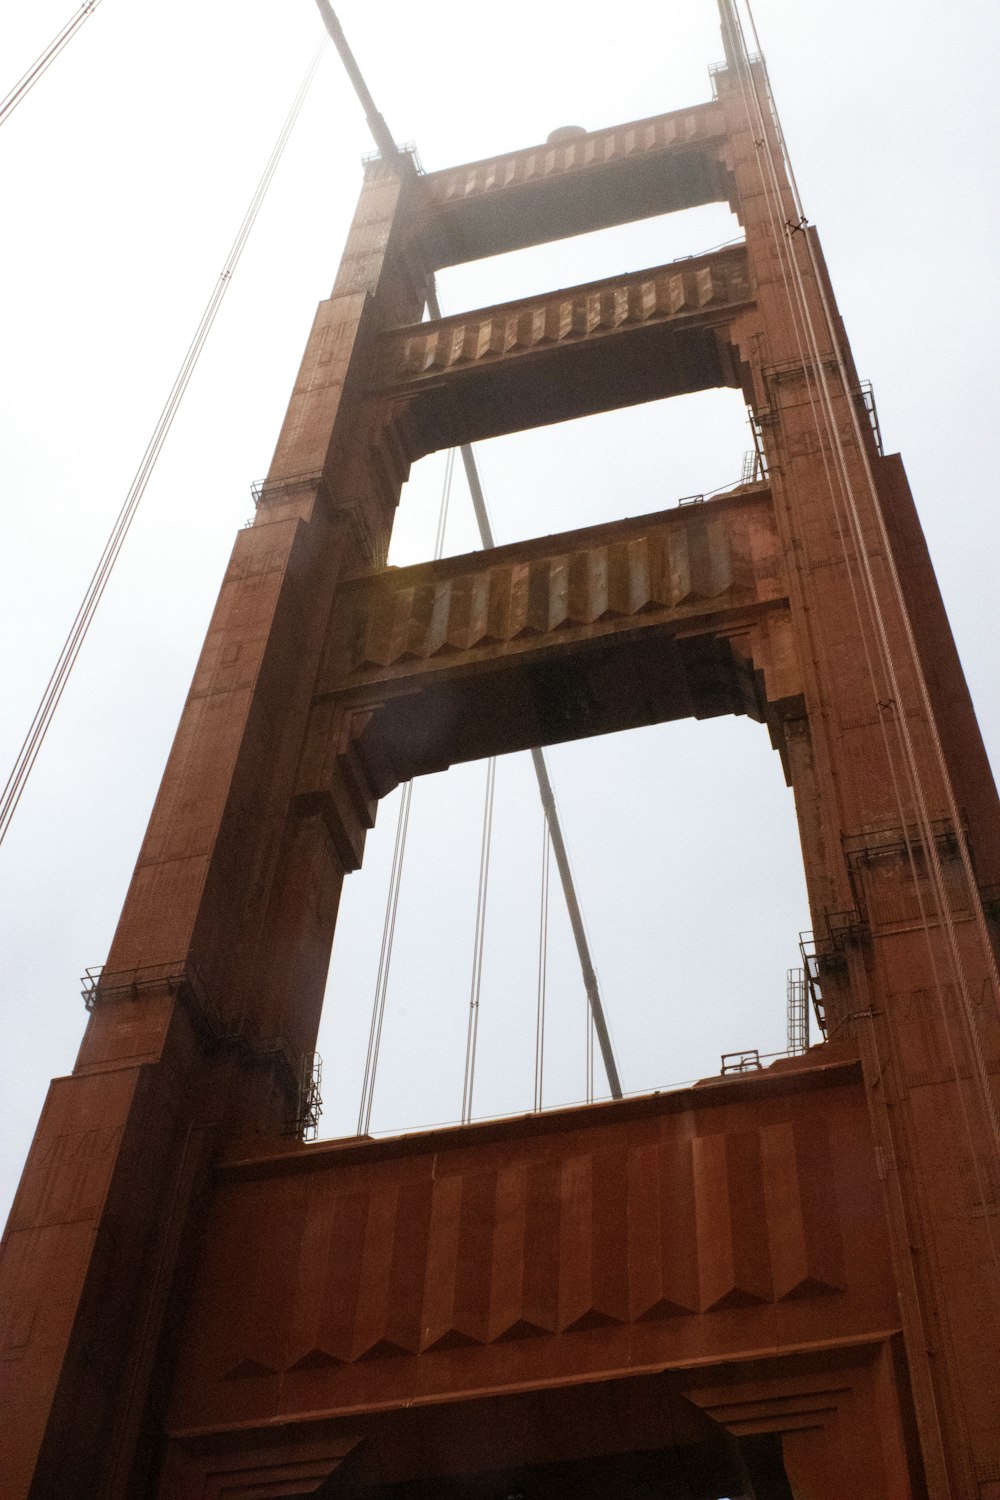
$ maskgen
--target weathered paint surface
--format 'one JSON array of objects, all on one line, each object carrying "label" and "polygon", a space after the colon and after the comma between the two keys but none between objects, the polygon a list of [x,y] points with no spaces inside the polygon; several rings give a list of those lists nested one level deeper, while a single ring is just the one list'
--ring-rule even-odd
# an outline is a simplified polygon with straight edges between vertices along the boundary
[{"label": "weathered paint surface", "polygon": [[[1000,1492],[1000,1399],[993,1247],[999,1177],[993,1143],[1000,1032],[988,929],[1000,884],[1000,809],[901,464],[879,455],[858,414],[857,379],[811,228],[777,240],[740,89],[723,73],[713,103],[428,176],[371,164],[332,297],[319,308],[255,522],[237,541],[73,1075],[53,1083],[4,1241],[0,1293],[5,1422],[0,1489],[10,1500],[334,1494],[558,1463],[604,1463],[641,1450],[684,1453],[775,1436],[796,1495],[996,1500]],[[802,1063],[669,1096],[407,1140],[311,1147],[288,1142],[300,1109],[298,1060],[312,1050],[344,872],[359,866],[378,798],[400,779],[459,760],[665,718],[749,712],[766,722],[794,791],[827,1012],[834,1037]],[[393,511],[411,462],[436,447],[722,383],[741,387],[760,425],[769,481],[705,505],[400,571],[384,569]],[[746,247],[513,305],[421,325],[428,275],[437,266],[715,199],[728,199],[745,225]],[[791,266],[808,315],[793,317],[787,294]],[[787,182],[778,180],[782,221],[795,225]],[[896,665],[892,693],[883,687],[882,648]],[[813,327],[825,389],[802,334]]]}]

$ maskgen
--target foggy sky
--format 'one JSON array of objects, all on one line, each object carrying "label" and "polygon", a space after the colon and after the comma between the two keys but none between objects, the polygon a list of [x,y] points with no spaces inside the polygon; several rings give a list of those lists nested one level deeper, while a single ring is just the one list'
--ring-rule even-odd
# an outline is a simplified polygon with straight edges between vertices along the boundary
[{"label": "foggy sky", "polygon": [[[0,466],[5,524],[0,758],[5,777],[321,29],[313,0],[105,1],[0,134],[4,235]],[[2,1209],[12,1192],[50,1076],[70,1070],[85,1020],[77,976],[104,959],[236,529],[251,513],[249,483],[265,473],[317,300],[328,294],[372,142],[331,47],[170,438],[0,858],[0,932],[3,944]],[[755,9],[808,215],[817,224],[862,378],[873,379],[887,451],[902,451],[989,749],[1000,756],[994,581],[996,565],[996,88],[984,61],[1000,39],[996,4],[970,0],[947,16],[930,0],[842,0],[836,7],[758,0]],[[784,1046],[784,976],[807,918],[791,799],[762,725],[733,719],[672,725],[553,749],[552,770],[626,1090],[655,1088],[717,1070],[722,1050]],[[344,0],[337,10],[396,139],[416,141],[427,170],[535,143],[561,124],[598,128],[709,98],[707,66],[722,55],[713,0],[626,1],[605,14],[561,3],[483,7],[438,0],[418,7]],[[386,1130],[457,1118],[460,1106],[484,766],[473,764],[416,784],[374,1124]],[[654,510],[737,479],[749,436],[739,392],[719,391],[484,443],[476,449],[499,542]],[[500,761],[475,1113],[531,1108],[541,820],[527,756]],[[655,264],[717,245],[739,233],[726,206],[715,206],[439,273],[439,296],[446,313]],[[396,811],[395,795],[382,807],[362,872],[347,879],[320,1043],[326,1069],[324,1135],[354,1130]],[[584,1096],[584,1001],[561,904],[553,892],[546,1103]],[[10,86],[67,18],[70,0],[38,0],[0,15],[0,89]],[[417,464],[402,501],[392,561],[417,560],[431,553],[445,455]],[[446,551],[477,546],[464,488],[456,481]]]}]

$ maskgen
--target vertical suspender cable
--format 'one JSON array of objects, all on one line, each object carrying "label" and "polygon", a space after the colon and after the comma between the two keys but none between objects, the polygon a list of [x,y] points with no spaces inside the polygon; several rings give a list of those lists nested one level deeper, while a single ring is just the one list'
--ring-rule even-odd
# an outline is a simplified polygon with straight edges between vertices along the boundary
[{"label": "vertical suspender cable", "polygon": [[101,0],[87,0],[57,34],[46,48],[0,103],[0,125],[4,124],[13,112],[43,75],[50,65],[96,9]]},{"label": "vertical suspender cable", "polygon": [[442,498],[435,540],[433,558],[437,560],[442,558],[448,517],[455,459],[455,449],[449,449],[446,458],[445,473]]},{"label": "vertical suspender cable", "polygon": [[[547,823],[580,964],[588,1005],[599,1044],[612,1098],[622,1098],[623,1092],[596,972],[592,961],[591,952],[544,752],[533,746],[530,753],[538,785],[540,798]],[[494,548],[495,541],[473,449],[468,443],[459,447],[484,548]],[[433,319],[441,319],[441,310],[432,284],[428,297],[428,307]]]},{"label": "vertical suspender cable", "polygon": [[189,346],[141,462],[93,574],[0,798],[0,844],[7,832],[62,695],[181,402],[306,97],[326,46],[324,42],[315,52],[293,102],[211,296]]},{"label": "vertical suspender cable", "polygon": [[[543,810],[548,824],[554,853],[576,947],[589,1008],[591,1012],[612,1098],[622,1098],[623,1092],[597,976],[595,970],[557,807],[544,753],[539,747],[533,747],[530,752]],[[473,449],[470,444],[462,444],[460,449],[483,547],[494,548],[495,542]],[[428,296],[428,307],[433,319],[441,319],[441,309],[432,283]]]},{"label": "vertical suspender cable", "polygon": [[[412,793],[412,780],[403,785],[399,810],[373,1005],[358,1121],[358,1136],[369,1134],[390,970],[400,888],[404,862]],[[434,556],[437,560],[443,553],[454,471],[454,450],[449,450],[446,459],[435,540]]]},{"label": "vertical suspender cable", "polygon": [[376,983],[358,1122],[358,1136],[365,1135],[369,1132],[392,952],[412,793],[412,781],[408,781],[402,788]]},{"label": "vertical suspender cable", "polygon": [[[535,746],[530,752],[543,808],[549,827],[554,853],[580,964],[587,1000],[592,1015],[612,1098],[622,1098],[623,1092],[599,985],[592,958],[549,774],[543,750]],[[462,444],[460,449],[483,547],[494,548],[495,542],[473,449],[470,444]],[[426,299],[432,318],[440,319],[442,314],[432,282]]]},{"label": "vertical suspender cable", "polygon": [[496,757],[490,757],[487,769],[474,944],[461,1120],[464,1125],[470,1123],[472,1116],[484,945],[496,771]]},{"label": "vertical suspender cable", "polygon": [[543,813],[539,932],[534,1091],[533,1107],[536,1112],[541,1111],[543,1104],[545,1023],[547,978],[551,841],[547,819]]}]

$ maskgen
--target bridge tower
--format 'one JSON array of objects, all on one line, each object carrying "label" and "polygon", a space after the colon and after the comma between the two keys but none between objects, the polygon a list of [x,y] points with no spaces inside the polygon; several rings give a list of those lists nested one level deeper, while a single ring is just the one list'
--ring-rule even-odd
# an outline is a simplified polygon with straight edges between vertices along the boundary
[{"label": "bridge tower", "polygon": [[[425,175],[409,156],[370,162],[332,295],[319,307],[253,526],[239,533],[106,966],[91,988],[89,1024],[73,1075],[53,1081],[5,1238],[0,1280],[6,1423],[0,1489],[9,1500],[319,1496],[544,1495],[569,1484],[582,1494],[1000,1497],[996,955],[1000,809],[902,465],[881,451],[812,227],[801,217],[761,64],[732,29],[710,102]],[[749,714],[765,725],[795,796],[814,930],[809,972],[828,1038],[801,1058],[667,1094],[385,1141],[303,1142],[308,1077],[343,878],[358,867],[379,799],[403,780],[465,760],[690,715]],[[743,391],[760,440],[761,469],[716,501],[402,569],[384,568],[394,509],[412,462],[443,447],[718,385]],[[421,322],[434,269],[710,201],[730,202],[746,244],[540,297]]]}]

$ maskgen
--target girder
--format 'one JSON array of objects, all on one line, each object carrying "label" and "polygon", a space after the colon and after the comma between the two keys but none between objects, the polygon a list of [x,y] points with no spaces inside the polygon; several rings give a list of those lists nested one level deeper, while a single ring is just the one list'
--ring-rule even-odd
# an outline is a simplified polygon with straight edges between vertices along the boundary
[{"label": "girder", "polygon": [[384,794],[402,780],[467,760],[685,717],[746,714],[768,723],[774,742],[784,754],[783,720],[801,716],[801,680],[795,657],[778,539],[768,487],[759,484],[698,504],[440,561],[361,575],[342,585],[313,705],[297,795],[322,809],[343,845],[342,815],[332,785],[345,775],[360,799]]},{"label": "girder", "polygon": [[729,198],[734,190],[725,162],[725,117],[717,100],[697,106],[594,131],[428,174],[423,177],[412,232],[429,264],[436,269],[590,231]]},{"label": "girder", "polygon": [[[564,1380],[585,1367],[596,1378],[628,1367],[628,1346],[643,1367],[696,1355],[723,1358],[752,1352],[771,1339],[779,1306],[782,1347],[806,1344],[821,1325],[827,1338],[878,1334],[894,1326],[891,1283],[883,1264],[876,1288],[859,1273],[857,1250],[866,1233],[858,1207],[878,1197],[877,1175],[865,1151],[866,1125],[854,1109],[860,1086],[858,1064],[841,1059],[822,1067],[805,1065],[583,1111],[558,1110],[546,1120],[546,1151],[537,1152],[534,1121],[517,1120],[413,1135],[393,1142],[361,1141],[232,1162],[222,1171],[196,1303],[198,1317],[180,1373],[172,1421],[180,1429],[268,1409],[281,1378],[299,1381],[326,1405],[349,1408],[375,1359],[386,1401],[405,1402],[412,1392],[447,1394],[451,1377],[448,1353],[463,1348],[467,1392],[495,1390],[504,1361],[515,1360],[523,1383],[531,1383],[555,1354]],[[789,1210],[779,1221],[768,1216],[768,1200],[781,1192]],[[318,1296],[333,1255],[337,1278]],[[278,1321],[266,1313],[276,1302],[284,1309]],[[593,1349],[586,1334],[602,1331]]]},{"label": "girder", "polygon": [[746,379],[730,325],[753,304],[745,247],[740,245],[704,256],[385,332],[381,337],[369,390],[404,406],[412,433],[410,459],[440,448],[674,395],[723,386],[738,386]]}]

